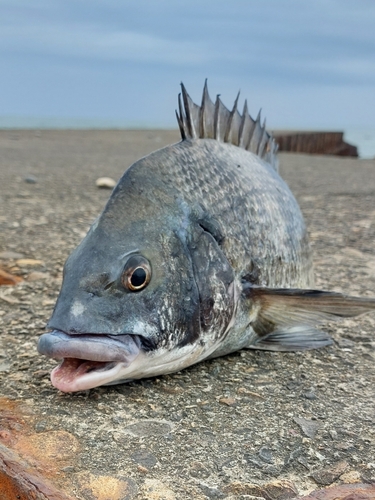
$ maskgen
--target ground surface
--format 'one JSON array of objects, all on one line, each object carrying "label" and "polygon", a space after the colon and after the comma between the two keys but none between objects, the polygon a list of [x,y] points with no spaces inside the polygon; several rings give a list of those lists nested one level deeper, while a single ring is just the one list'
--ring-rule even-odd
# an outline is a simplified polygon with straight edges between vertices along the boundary
[{"label": "ground surface", "polygon": [[[335,482],[369,481],[375,477],[375,314],[326,326],[336,342],[332,347],[305,353],[274,353],[246,351],[197,365],[177,374],[72,395],[60,393],[50,385],[49,371],[56,364],[36,354],[36,343],[50,315],[60,287],[63,263],[71,250],[77,245],[111,193],[94,186],[97,177],[110,176],[117,180],[133,160],[178,139],[177,133],[152,131],[0,131],[0,266],[25,278],[17,287],[0,287],[0,418],[0,442],[26,459],[32,469],[74,498],[85,499],[153,498],[157,499],[220,498],[291,498],[287,483],[272,483],[276,480],[291,480],[301,494]],[[281,158],[281,172],[298,199],[307,222],[314,251],[317,286],[356,295],[375,295],[375,161],[283,154]],[[267,494],[249,484],[266,485]]]}]

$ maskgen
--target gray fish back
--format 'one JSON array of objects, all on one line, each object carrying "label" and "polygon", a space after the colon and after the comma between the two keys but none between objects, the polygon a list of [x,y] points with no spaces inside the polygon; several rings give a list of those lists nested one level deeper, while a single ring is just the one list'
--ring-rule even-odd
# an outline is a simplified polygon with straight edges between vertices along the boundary
[{"label": "gray fish back", "polygon": [[242,116],[237,108],[239,93],[236,98],[233,108],[230,112],[223,104],[218,95],[214,104],[210,98],[206,80],[203,92],[201,106],[195,104],[187,92],[183,84],[181,82],[182,98],[179,93],[179,110],[176,114],[182,140],[189,139],[215,139],[222,142],[229,143],[252,152],[271,165],[278,172],[277,144],[273,137],[266,130],[266,121],[261,125],[260,110],[255,121],[248,113],[247,101],[245,100]]}]

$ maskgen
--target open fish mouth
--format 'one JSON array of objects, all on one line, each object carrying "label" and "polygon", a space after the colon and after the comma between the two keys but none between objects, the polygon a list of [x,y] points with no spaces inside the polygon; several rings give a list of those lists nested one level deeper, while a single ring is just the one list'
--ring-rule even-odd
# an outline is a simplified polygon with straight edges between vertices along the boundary
[{"label": "open fish mouth", "polygon": [[38,352],[54,359],[63,360],[51,373],[52,384],[58,389],[64,392],[73,392],[88,389],[110,383],[117,378],[119,372],[131,364],[141,351],[141,342],[139,336],[129,334],[117,335],[95,334],[68,334],[57,329],[41,336],[38,343]]}]

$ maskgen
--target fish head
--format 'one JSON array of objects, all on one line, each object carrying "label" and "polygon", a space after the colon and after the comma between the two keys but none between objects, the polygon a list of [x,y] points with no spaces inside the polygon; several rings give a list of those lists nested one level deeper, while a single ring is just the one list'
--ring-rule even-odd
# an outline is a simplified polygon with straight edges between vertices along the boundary
[{"label": "fish head", "polygon": [[203,353],[210,349],[224,331],[232,318],[234,307],[233,271],[215,238],[202,226],[196,213],[178,195],[167,193],[164,185],[159,190],[155,179],[152,185],[152,192],[147,189],[134,198],[134,173],[130,172],[123,177],[102,213],[79,246],[74,250],[65,263],[62,287],[52,316],[47,326],[53,331],[41,336],[37,351],[55,359],[63,359],[62,363],[51,372],[52,384],[66,393],[179,370],[200,360]]}]

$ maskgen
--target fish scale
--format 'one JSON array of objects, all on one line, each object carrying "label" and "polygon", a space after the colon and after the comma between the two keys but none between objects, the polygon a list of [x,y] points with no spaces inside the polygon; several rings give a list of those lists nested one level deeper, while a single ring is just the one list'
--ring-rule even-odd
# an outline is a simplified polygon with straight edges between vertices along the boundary
[{"label": "fish scale", "polygon": [[[166,148],[163,152],[163,158],[159,160],[159,175],[164,178],[175,179],[175,189],[191,206],[200,205],[207,211],[213,211],[225,236],[224,249],[227,249],[227,258],[242,265],[236,270],[239,275],[252,268],[252,262],[261,260],[263,265],[260,271],[260,283],[272,286],[312,286],[312,274],[307,272],[311,267],[311,257],[304,223],[297,204],[285,183],[280,180],[264,175],[264,168],[268,169],[271,176],[275,175],[271,169],[250,153],[235,147],[212,140],[196,141],[192,144],[187,141],[173,147],[173,156]],[[151,154],[146,163],[142,165],[146,175],[155,160]],[[286,263],[280,274],[279,257]],[[194,148],[194,162],[189,151],[190,147]],[[210,163],[211,156],[219,159],[217,163]],[[220,183],[225,179],[225,191]],[[238,169],[237,165],[242,163],[242,169]],[[205,192],[201,189],[204,184]],[[139,170],[141,165],[136,164]]]},{"label": "fish scale", "polygon": [[40,353],[63,361],[51,372],[52,383],[60,390],[70,392],[178,371],[197,362],[245,348],[291,351],[323,347],[333,343],[328,335],[317,327],[321,322],[355,316],[375,308],[375,298],[355,297],[313,289],[312,258],[304,221],[297,202],[286,184],[278,174],[277,144],[261,123],[260,113],[255,121],[248,115],[246,102],[242,116],[237,110],[238,95],[230,112],[217,97],[215,104],[210,100],[206,83],[200,107],[193,102],[183,86],[177,115],[182,141],[140,159],[127,169],[115,188],[102,213],[65,263],[62,288],[48,326],[52,331],[41,336],[37,345]]}]

